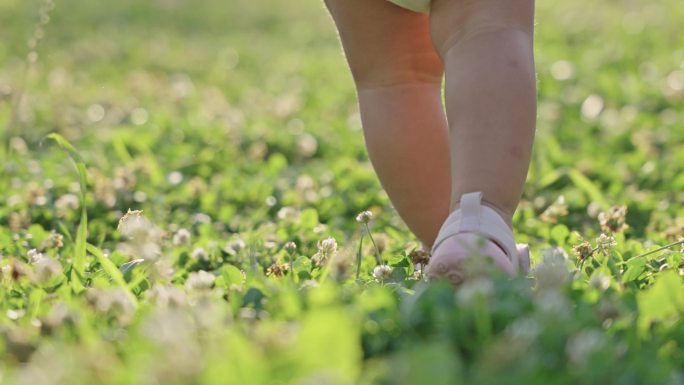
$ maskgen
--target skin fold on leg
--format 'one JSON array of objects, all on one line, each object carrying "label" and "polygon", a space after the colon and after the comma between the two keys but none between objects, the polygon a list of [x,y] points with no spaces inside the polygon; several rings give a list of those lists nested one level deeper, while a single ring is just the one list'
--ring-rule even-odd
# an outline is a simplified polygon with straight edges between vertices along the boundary
[{"label": "skin fold on leg", "polygon": [[442,62],[431,41],[428,16],[403,9],[384,0],[327,0],[326,4],[338,28],[343,47],[356,84],[365,139],[370,159],[383,187],[387,192],[396,210],[409,227],[424,244],[432,245],[439,229],[448,214],[451,183],[449,164],[448,130],[441,100]]}]

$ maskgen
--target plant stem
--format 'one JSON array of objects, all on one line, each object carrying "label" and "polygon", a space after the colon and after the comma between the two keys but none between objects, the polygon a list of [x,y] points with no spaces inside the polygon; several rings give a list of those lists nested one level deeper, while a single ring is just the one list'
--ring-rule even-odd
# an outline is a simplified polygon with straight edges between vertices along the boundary
[{"label": "plant stem", "polygon": [[365,225],[367,232],[372,243],[376,252],[376,259],[378,264],[381,265],[382,263],[380,252],[373,238],[368,225],[367,223],[363,224]]},{"label": "plant stem", "polygon": [[684,244],[684,239],[677,241],[666,245],[661,247],[633,257],[634,258],[639,258],[647,256],[669,248],[675,246],[682,244]]},{"label": "plant stem", "polygon": [[294,252],[290,253],[288,253],[290,261],[289,268],[289,274],[291,277],[292,284],[295,285],[296,283],[294,273],[295,275],[294,268]]},{"label": "plant stem", "polygon": [[358,281],[360,276],[362,257],[362,251],[363,237],[363,233],[362,231],[361,235],[358,252],[357,257],[357,263],[356,280]]}]

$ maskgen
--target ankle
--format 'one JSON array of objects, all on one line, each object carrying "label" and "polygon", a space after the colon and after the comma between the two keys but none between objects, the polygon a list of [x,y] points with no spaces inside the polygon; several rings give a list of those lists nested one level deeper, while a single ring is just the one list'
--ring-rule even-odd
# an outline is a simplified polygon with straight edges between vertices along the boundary
[{"label": "ankle", "polygon": [[[489,201],[482,199],[481,204],[490,208],[494,210],[501,217],[508,227],[512,230],[513,226],[512,225],[512,217],[515,210],[509,210],[504,208]],[[450,208],[450,212],[454,212],[460,208],[460,203],[461,202],[457,201],[452,204]]]},{"label": "ankle", "polygon": [[498,213],[510,229],[512,230],[512,218],[514,211],[507,210],[487,201],[482,200],[482,205],[486,206],[492,209]]}]

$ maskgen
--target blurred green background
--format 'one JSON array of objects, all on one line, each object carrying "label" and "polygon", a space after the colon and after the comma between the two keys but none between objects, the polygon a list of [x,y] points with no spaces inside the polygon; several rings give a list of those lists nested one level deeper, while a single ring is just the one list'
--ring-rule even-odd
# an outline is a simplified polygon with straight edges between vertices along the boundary
[{"label": "blurred green background", "polygon": [[[206,182],[213,176],[246,186],[257,171],[250,159],[263,160],[280,153],[296,173],[338,172],[352,167],[361,179],[352,185],[338,179],[330,185],[338,195],[348,188],[360,192],[321,210],[326,221],[372,206],[384,207],[388,204],[366,161],[353,87],[330,20],[321,1],[191,1],[172,0],[104,2],[58,1],[47,23],[35,34],[43,1],[4,0],[0,6],[0,122],[10,121],[11,100],[22,94],[13,130],[27,140],[31,156],[39,161],[46,148],[38,148],[37,140],[53,130],[74,141],[92,166],[110,175],[117,166],[128,166],[124,148],[135,155],[148,152],[153,185],[140,187],[148,196],[162,195],[166,173],[179,170],[187,179],[197,176]],[[676,210],[661,202],[684,202],[682,99],[684,36],[678,31],[684,12],[673,0],[646,4],[639,1],[616,0],[597,3],[587,1],[538,3],[536,51],[539,75],[539,131],[526,199],[540,209],[562,191],[571,206],[584,207],[591,201],[624,202],[637,195],[647,197],[630,215],[639,216],[635,228],[642,236],[654,209]],[[264,190],[233,198],[228,191],[203,204],[206,211],[220,199],[237,205],[218,217],[223,220],[245,207],[258,209],[273,192]],[[566,171],[575,168],[594,182],[603,198],[579,188],[564,189],[578,184]],[[25,75],[29,41],[38,37],[37,59]]]}]

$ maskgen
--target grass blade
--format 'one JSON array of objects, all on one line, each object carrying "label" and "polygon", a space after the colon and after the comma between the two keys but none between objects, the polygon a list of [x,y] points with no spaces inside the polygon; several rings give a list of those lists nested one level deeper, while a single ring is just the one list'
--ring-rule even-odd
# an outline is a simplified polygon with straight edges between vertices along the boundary
[{"label": "grass blade", "polygon": [[63,137],[56,133],[51,133],[45,137],[53,140],[58,144],[60,148],[66,152],[75,164],[79,175],[80,192],[79,197],[81,209],[80,221],[76,235],[74,255],[73,257],[71,278],[72,288],[77,292],[83,290],[83,283],[85,279],[86,246],[87,232],[87,222],[86,199],[87,177],[85,162],[72,145]]},{"label": "grass blade", "polygon": [[577,187],[583,191],[588,195],[590,199],[598,203],[604,210],[610,207],[609,203],[601,192],[600,188],[580,171],[576,169],[571,169],[567,171],[569,177],[575,185]]},{"label": "grass blade", "polygon": [[105,272],[112,280],[115,284],[125,290],[130,296],[134,303],[137,303],[137,299],[130,291],[121,271],[117,267],[112,261],[105,257],[101,250],[91,244],[87,244],[87,250],[96,258],[98,262],[102,267]]}]

